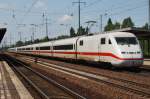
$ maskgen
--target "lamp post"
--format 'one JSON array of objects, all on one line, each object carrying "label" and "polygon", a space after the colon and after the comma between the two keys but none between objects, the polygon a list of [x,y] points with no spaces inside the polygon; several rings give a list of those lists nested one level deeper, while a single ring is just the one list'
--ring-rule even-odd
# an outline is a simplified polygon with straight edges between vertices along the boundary
[{"label": "lamp post", "polygon": [[100,26],[99,32],[103,32],[103,16],[107,16],[107,13],[103,13],[105,14],[100,14],[100,25],[99,28]]},{"label": "lamp post", "polygon": [[88,31],[89,34],[91,28],[93,27],[91,26],[95,26],[93,25],[97,22],[95,21],[88,21],[84,23],[87,23],[87,26],[89,30]]}]

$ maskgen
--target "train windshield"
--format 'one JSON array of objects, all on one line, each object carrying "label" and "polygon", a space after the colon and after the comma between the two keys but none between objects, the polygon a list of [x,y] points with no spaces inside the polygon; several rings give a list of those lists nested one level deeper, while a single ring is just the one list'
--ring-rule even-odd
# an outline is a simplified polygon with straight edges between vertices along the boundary
[{"label": "train windshield", "polygon": [[138,44],[138,43],[135,37],[115,37],[116,40],[118,45],[131,45],[129,44],[134,45]]}]

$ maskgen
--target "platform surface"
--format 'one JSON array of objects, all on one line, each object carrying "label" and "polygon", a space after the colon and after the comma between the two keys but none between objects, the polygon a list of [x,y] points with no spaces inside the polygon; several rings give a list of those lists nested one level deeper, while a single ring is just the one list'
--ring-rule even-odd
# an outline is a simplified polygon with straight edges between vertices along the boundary
[{"label": "platform surface", "polygon": [[150,66],[150,59],[144,59],[144,65],[146,66]]},{"label": "platform surface", "polygon": [[10,67],[5,61],[0,61],[0,99],[33,99],[33,98],[29,92],[22,83],[11,68]]}]

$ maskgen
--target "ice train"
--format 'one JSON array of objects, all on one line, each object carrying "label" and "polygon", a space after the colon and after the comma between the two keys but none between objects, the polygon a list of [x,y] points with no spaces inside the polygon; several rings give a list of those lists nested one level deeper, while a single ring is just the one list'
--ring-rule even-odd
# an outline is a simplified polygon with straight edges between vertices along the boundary
[{"label": "ice train", "polygon": [[71,38],[59,40],[51,41],[43,43],[35,44],[19,47],[14,48],[10,48],[9,51],[14,51],[18,53],[34,54],[38,55],[42,55],[46,56],[62,58],[69,59],[78,60],[82,60],[96,62],[104,62],[111,63],[113,66],[118,67],[137,67],[142,65],[143,63],[143,55],[142,50],[140,46],[139,42],[137,38],[134,34],[127,32],[111,32],[109,33],[99,34],[82,36]]}]

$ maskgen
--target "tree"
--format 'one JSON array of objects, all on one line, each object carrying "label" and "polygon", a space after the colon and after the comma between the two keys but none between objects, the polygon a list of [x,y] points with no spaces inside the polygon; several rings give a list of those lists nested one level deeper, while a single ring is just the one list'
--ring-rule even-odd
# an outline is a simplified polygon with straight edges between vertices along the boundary
[{"label": "tree", "polygon": [[25,44],[21,41],[17,41],[19,42],[16,42],[16,46],[19,46],[17,47],[22,46]]},{"label": "tree", "polygon": [[[78,27],[78,31],[77,34],[78,36],[85,35],[86,35],[86,32],[84,27],[83,29],[82,25],[79,29]],[[80,29],[80,33],[79,31]]]},{"label": "tree", "polygon": [[132,17],[129,17],[124,19],[122,24],[122,28],[134,27],[134,24],[131,18]]},{"label": "tree", "polygon": [[60,35],[62,36],[58,36],[57,39],[58,40],[59,39],[63,39],[71,37],[67,35]]},{"label": "tree", "polygon": [[38,39],[34,40],[34,43],[39,43],[40,41],[41,40]]},{"label": "tree", "polygon": [[45,36],[44,38],[39,41],[41,42],[45,42],[49,41],[49,40],[48,36]]},{"label": "tree", "polygon": [[146,24],[141,28],[144,29],[148,30],[148,23],[144,23]]},{"label": "tree", "polygon": [[73,27],[71,27],[70,30],[70,37],[75,37],[76,35],[75,31]]},{"label": "tree", "polygon": [[110,17],[109,19],[106,26],[105,25],[104,31],[110,31],[114,29],[114,26]]},{"label": "tree", "polygon": [[89,33],[89,29],[90,28],[86,27],[85,32],[87,35]]},{"label": "tree", "polygon": [[114,29],[120,29],[121,25],[119,22],[116,22],[114,25]]}]

